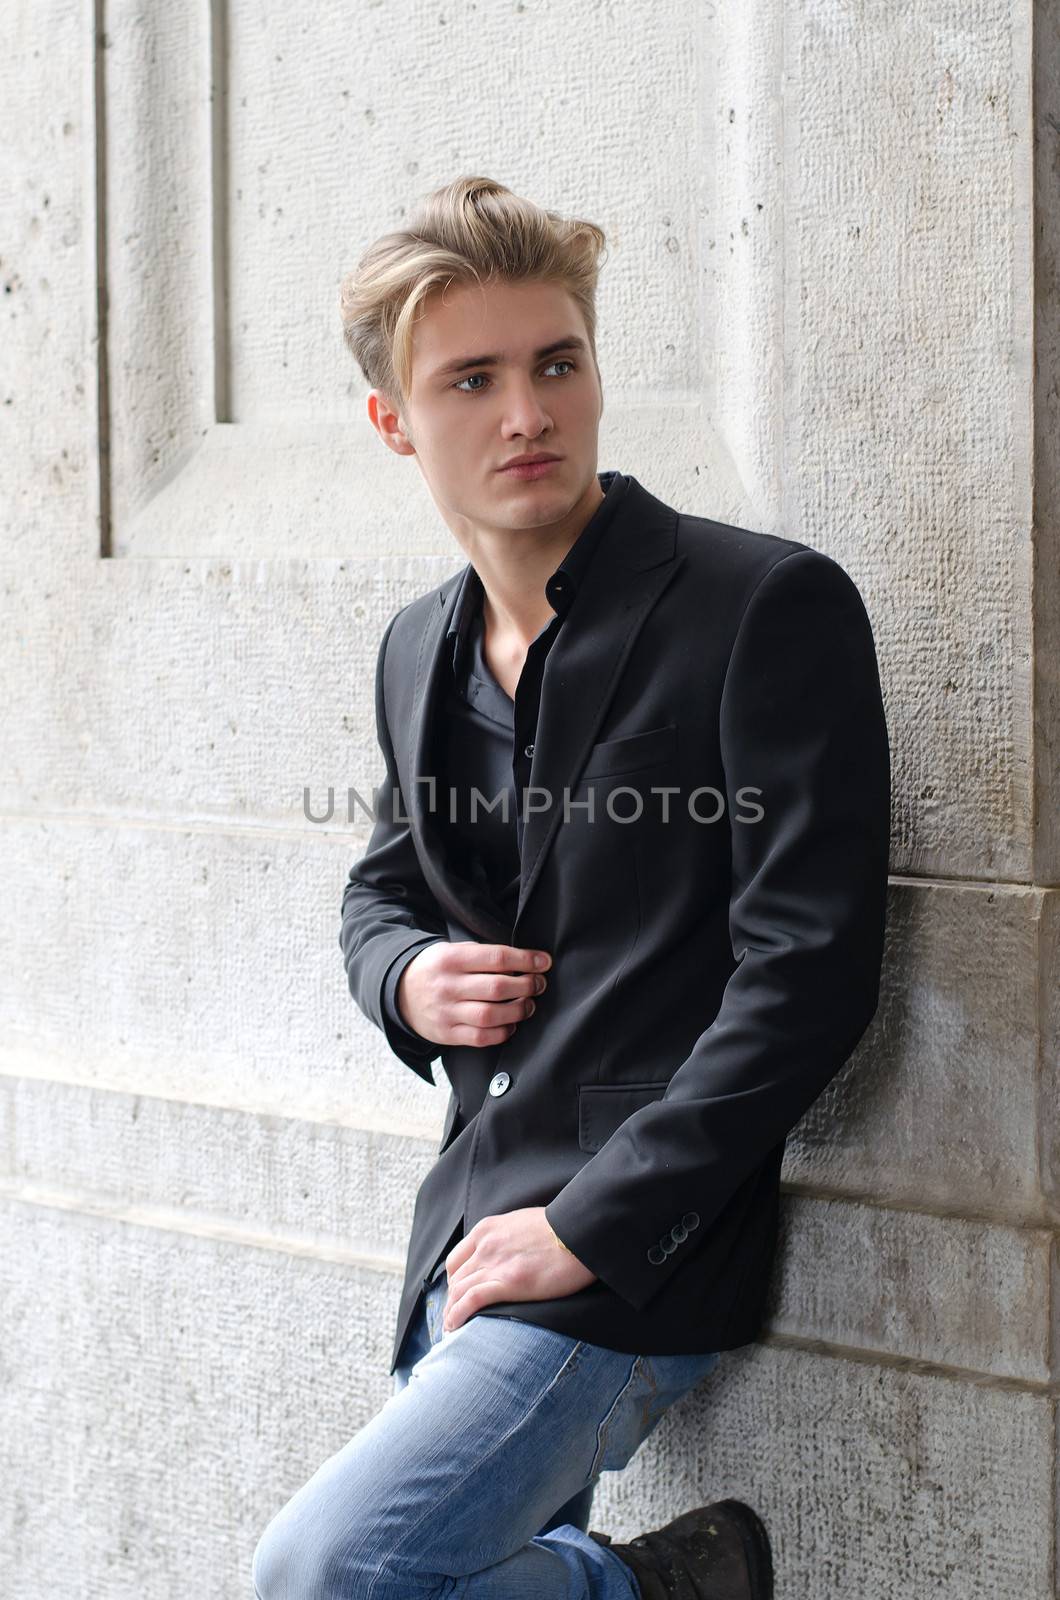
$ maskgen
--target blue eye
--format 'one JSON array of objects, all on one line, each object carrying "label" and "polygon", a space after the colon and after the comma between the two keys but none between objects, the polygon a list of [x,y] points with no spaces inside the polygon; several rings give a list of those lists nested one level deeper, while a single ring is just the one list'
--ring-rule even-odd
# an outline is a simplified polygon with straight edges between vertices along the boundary
[{"label": "blue eye", "polygon": [[[463,388],[463,384],[470,382],[474,378],[488,378],[489,374],[482,372],[472,374],[456,383],[452,387],[459,392],[470,395],[486,393],[485,387],[473,390]],[[546,371],[557,366],[566,366],[574,370],[577,364],[567,358],[557,358],[557,360],[550,363]]]}]

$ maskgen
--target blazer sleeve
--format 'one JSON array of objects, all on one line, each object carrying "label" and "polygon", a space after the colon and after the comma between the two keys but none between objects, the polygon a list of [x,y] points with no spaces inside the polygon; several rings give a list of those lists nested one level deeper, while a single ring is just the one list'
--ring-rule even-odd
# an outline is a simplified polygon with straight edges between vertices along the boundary
[{"label": "blazer sleeve", "polygon": [[[701,1239],[739,1185],[764,1163],[849,1057],[877,1010],[884,943],[890,830],[890,752],[872,630],[859,590],[838,562],[805,546],[775,562],[755,587],[739,623],[720,699],[720,735],[731,843],[729,926],[734,966],[715,1017],[675,1072],[662,1098],[634,1112],[544,1208],[549,1224],[582,1262],[635,1309],[645,1308],[673,1276],[695,1260],[695,1244],[683,1249],[682,1235]],[[736,791],[757,785],[761,819],[743,822],[747,804]]]},{"label": "blazer sleeve", "polygon": [[366,852],[351,866],[342,898],[339,940],[350,992],[363,1013],[383,1032],[394,1054],[426,1081],[435,1083],[429,1064],[440,1054],[441,1046],[417,1034],[401,1019],[396,1007],[396,985],[405,961],[435,939],[449,937],[445,917],[422,876],[411,835],[387,723],[384,694],[384,665],[389,637],[399,611],[386,628],[378,652],[375,687],[376,736],[385,764],[384,780],[374,791],[373,807],[374,821]]}]

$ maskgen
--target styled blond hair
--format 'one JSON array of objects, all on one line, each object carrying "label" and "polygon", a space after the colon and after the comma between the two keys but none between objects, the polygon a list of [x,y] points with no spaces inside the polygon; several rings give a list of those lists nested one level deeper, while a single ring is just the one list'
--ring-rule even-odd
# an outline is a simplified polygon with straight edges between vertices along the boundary
[{"label": "styled blond hair", "polygon": [[369,247],[341,284],[340,307],[346,342],[370,387],[379,388],[396,411],[410,390],[413,322],[426,296],[451,282],[483,284],[491,279],[554,281],[566,288],[583,314],[594,364],[596,360],[595,288],[606,243],[604,232],[592,222],[563,216],[517,195],[500,183],[485,177],[461,177],[422,198],[405,228],[384,235]]}]

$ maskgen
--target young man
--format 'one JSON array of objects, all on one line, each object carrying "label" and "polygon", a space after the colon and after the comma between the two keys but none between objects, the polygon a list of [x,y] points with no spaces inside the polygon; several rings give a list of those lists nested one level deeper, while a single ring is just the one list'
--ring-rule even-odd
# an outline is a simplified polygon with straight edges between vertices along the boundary
[{"label": "young man", "polygon": [[759,1331],[776,1238],[779,1177],[786,1135],[852,1053],[878,1006],[889,842],[889,749],[871,628],[857,589],[838,563],[801,543],[678,513],[628,475],[596,471],[601,396],[593,301],[602,235],[592,224],[561,219],[485,179],[462,179],[431,196],[405,230],[378,241],[344,287],[346,333],[369,384],[368,415],[387,448],[415,461],[468,563],[392,617],[378,649],[376,728],[386,767],[369,847],[348,875],[340,937],[351,994],[403,1062],[428,1081],[437,1056],[452,1090],[438,1158],[417,1196],[386,1405],[272,1520],[254,1555],[259,1600],[429,1596],[765,1600],[773,1593],[769,1538],[751,1507],[723,1498],[623,1545],[585,1529],[600,1472],[622,1469],[671,1404]]}]

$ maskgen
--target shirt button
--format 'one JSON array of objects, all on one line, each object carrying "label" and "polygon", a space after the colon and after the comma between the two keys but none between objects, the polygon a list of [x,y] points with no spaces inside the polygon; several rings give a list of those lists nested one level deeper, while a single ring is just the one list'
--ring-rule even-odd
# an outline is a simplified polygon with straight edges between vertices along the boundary
[{"label": "shirt button", "polygon": [[532,758],[534,753],[535,744],[531,742],[525,746],[524,753],[528,758]]},{"label": "shirt button", "polygon": [[508,1088],[510,1084],[510,1075],[503,1071],[496,1074],[489,1083],[489,1093],[494,1096],[502,1095]]}]

